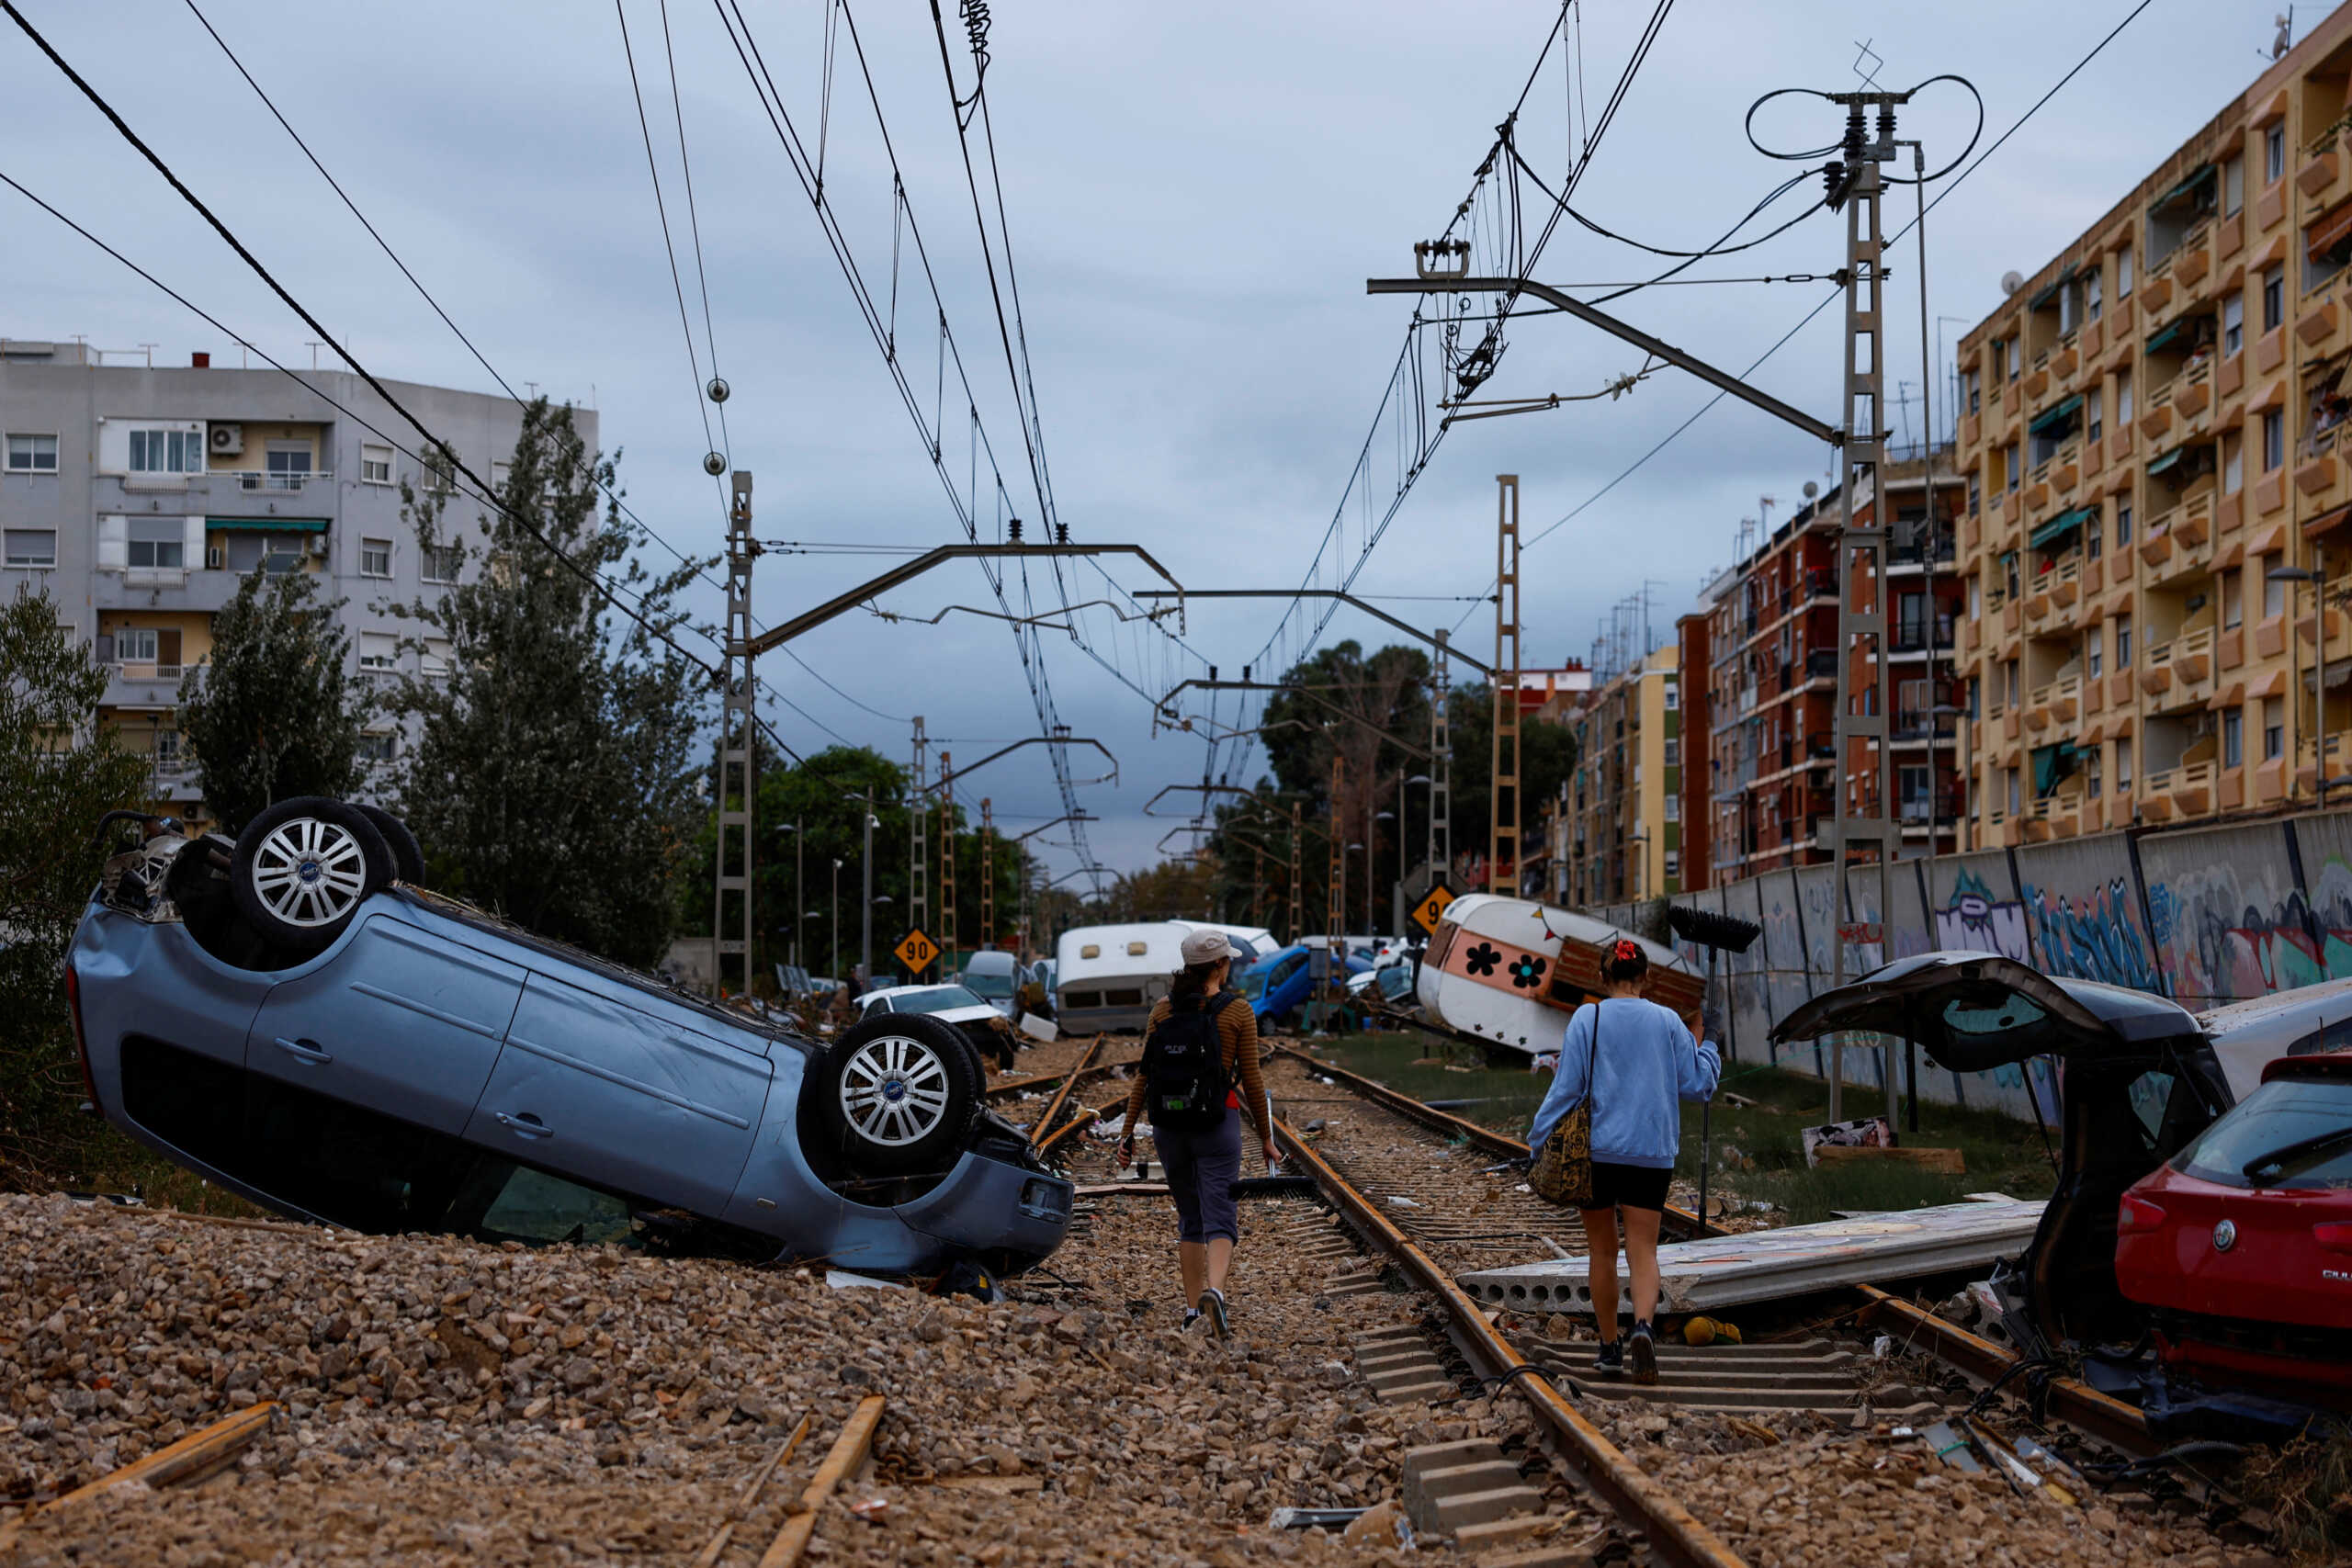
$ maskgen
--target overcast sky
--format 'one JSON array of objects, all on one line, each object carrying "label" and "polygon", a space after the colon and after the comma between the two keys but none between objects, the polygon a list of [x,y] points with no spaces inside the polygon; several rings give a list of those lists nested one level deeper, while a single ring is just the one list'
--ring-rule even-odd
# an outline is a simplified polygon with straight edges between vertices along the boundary
[{"label": "overcast sky", "polygon": [[[1412,243],[1442,229],[1527,76],[1557,8],[1527,0],[1429,5],[995,0],[988,87],[1044,440],[1060,516],[1079,540],[1140,543],[1188,587],[1292,587],[1308,569],[1364,441],[1412,306],[1363,294],[1365,277],[1409,273]],[[198,0],[283,112],[455,319],[510,379],[596,406],[636,511],[682,549],[716,553],[724,524],[700,462],[707,445],[614,7],[592,3],[338,5]],[[959,540],[957,518],[713,6],[674,0],[670,14],[734,466],[754,470],[761,537],[911,547]],[[1679,0],[1578,189],[1577,209],[1615,231],[1668,248],[1703,245],[1795,167],[1759,157],[1740,133],[1746,105],[1775,86],[1850,87],[1862,39],[1888,86],[1957,71],[1983,90],[1991,141],[2086,54],[2137,0],[1979,0],[1964,7],[1828,0]],[[179,0],[22,0],[28,16],[296,293],[378,374],[483,390],[492,384],[321,181]],[[1997,303],[2004,271],[2032,272],[2251,81],[2267,58],[2273,0],[2159,0],[1928,219],[1930,299],[1948,344]],[[1660,637],[1766,496],[1827,473],[1826,449],[1739,404],[1727,402],[1525,558],[1525,650],[1531,665],[1586,656],[1608,606],[1650,583]],[[1707,400],[1704,387],[1669,371],[1622,399],[1456,427],[1358,581],[1366,594],[1476,595],[1493,575],[1494,475],[1521,475],[1528,536],[1566,514]],[[18,33],[0,27],[0,166],[290,365],[310,365],[309,334]],[[763,665],[781,734],[804,752],[844,738],[904,758],[912,714],[966,760],[1036,728],[1010,630],[969,616],[897,626],[858,613],[797,645],[830,689],[781,658]],[[1016,514],[1037,516],[928,7],[865,2],[854,13],[922,235]],[[1141,810],[1161,785],[1201,779],[1203,742],[1153,731],[1145,698],[1204,670],[1166,637],[1088,611],[1089,640],[1115,674],[1056,632],[1043,645],[1059,716],[1117,754],[1121,783],[1080,789],[1097,858],[1123,870],[1148,863],[1171,821]],[[0,335],[156,344],[159,364],[234,346],[10,192],[0,192]],[[741,0],[786,107],[811,150],[824,126],[827,194],[886,313],[894,232],[890,169],[845,30],[824,114],[825,0]],[[1804,315],[1823,285],[1657,288],[1611,307],[1681,347],[1738,369]],[[1590,392],[1639,362],[1618,343],[1555,316],[1521,322],[1487,395]],[[656,0],[628,3],[699,355],[706,352]],[[758,567],[756,613],[778,620],[882,570],[889,557],[773,554]],[[1828,309],[1757,375],[1776,394],[1835,421],[1840,315]],[[1841,262],[1843,221],[1818,215],[1760,250],[1700,264],[1690,276],[1828,272]],[[1267,640],[1280,605],[1194,605],[1183,641],[1231,679]],[[1589,0],[1580,70],[1597,117],[1651,8],[1634,0]],[[1539,170],[1564,167],[1577,52],[1555,51],[1530,95],[1520,143]],[[973,778],[1016,832],[1061,811],[1042,748]],[[1568,226],[1543,259],[1550,282],[1645,277],[1664,263]],[[929,419],[939,334],[909,260],[899,271],[900,360]],[[1920,381],[1913,249],[1894,254],[1891,380]],[[956,566],[896,592],[887,606],[918,615],[990,600],[977,567]],[[1903,124],[1949,157],[1970,129],[1965,95],[1943,91]],[[1835,141],[1836,110],[1784,99],[1771,123],[1792,145]],[[967,414],[949,370],[946,459],[963,484]],[[1480,606],[1397,599],[1387,609],[1430,626]],[[1079,863],[1058,829],[1034,840],[1056,874]],[[1382,640],[1378,625],[1343,612],[1327,636]],[[1102,577],[1069,568],[1071,598],[1098,597]],[[979,525],[992,536],[1000,512],[982,470]],[[1484,611],[1461,634],[1474,652],[1491,646]],[[1146,568],[1111,561],[1124,586],[1152,586]],[[959,85],[971,61],[948,6]],[[1032,572],[1039,609],[1057,602],[1044,570]]]}]

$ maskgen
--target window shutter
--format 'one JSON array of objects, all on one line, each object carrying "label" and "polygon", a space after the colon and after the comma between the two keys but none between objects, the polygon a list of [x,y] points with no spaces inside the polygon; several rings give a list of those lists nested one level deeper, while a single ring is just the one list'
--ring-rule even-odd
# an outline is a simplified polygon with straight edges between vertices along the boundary
[{"label": "window shutter", "polygon": [[99,570],[121,571],[128,569],[128,518],[122,515],[101,515],[98,521],[98,538],[96,564]]},{"label": "window shutter", "polygon": [[182,633],[179,628],[160,628],[157,633],[157,655],[156,661],[159,666],[177,667],[181,662]]},{"label": "window shutter", "polygon": [[206,535],[206,520],[201,514],[184,517],[184,544],[183,565],[191,570],[200,568],[205,564]]}]

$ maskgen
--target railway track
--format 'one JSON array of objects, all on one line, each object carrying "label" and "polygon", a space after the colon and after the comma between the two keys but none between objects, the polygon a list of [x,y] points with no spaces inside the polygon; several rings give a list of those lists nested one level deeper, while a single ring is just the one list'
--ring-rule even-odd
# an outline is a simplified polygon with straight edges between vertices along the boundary
[{"label": "railway track", "polygon": [[[1674,1441],[1746,1450],[1803,1440],[1827,1446],[1818,1472],[1825,1494],[1853,1485],[1856,1456],[1926,1478],[1945,1469],[1934,1450],[1947,1439],[1984,1455],[1983,1476],[1956,1472],[1957,1482],[2005,1485],[2081,1520],[2093,1504],[2077,1467],[2147,1457],[2155,1448],[2137,1411],[2063,1376],[2036,1382],[2046,1422],[2036,1441],[2021,1411],[1979,1395],[2017,1373],[2016,1356],[1884,1292],[1864,1287],[1836,1298],[1824,1317],[1750,1345],[1660,1346],[1661,1382],[1645,1387],[1591,1375],[1592,1340],[1567,1337],[1566,1319],[1484,1310],[1454,1281],[1457,1271],[1581,1252],[1581,1224],[1521,1190],[1522,1144],[1325,1062],[1279,1047],[1268,1053],[1279,1144],[1292,1169],[1310,1178],[1329,1215],[1289,1218],[1277,1239],[1294,1259],[1322,1271],[1324,1296],[1400,1292],[1422,1304],[1419,1323],[1358,1337],[1349,1371],[1385,1400],[1450,1409],[1516,1407],[1519,1443],[1464,1442],[1402,1454],[1398,1483],[1408,1512],[1467,1549],[1542,1540],[1545,1548],[1488,1561],[1581,1564],[1619,1559],[1723,1568],[1777,1557],[1739,1496],[1684,1500],[1692,1474]],[[2235,1505],[2210,1487],[2139,1478],[2135,1503],[2174,1506],[2151,1520],[2167,1526],[2188,1507],[2209,1527],[2226,1521]],[[1108,1154],[1078,1137],[1094,1118],[1082,1112],[1055,1128],[1041,1121],[1041,1150],[1070,1161],[1083,1179],[1112,1180]],[[1536,1490],[1555,1463],[1580,1495],[1566,1502]],[[1685,1235],[1702,1234],[1698,1215],[1678,1210],[1668,1225]],[[1988,1421],[2018,1434],[2012,1447]]]}]

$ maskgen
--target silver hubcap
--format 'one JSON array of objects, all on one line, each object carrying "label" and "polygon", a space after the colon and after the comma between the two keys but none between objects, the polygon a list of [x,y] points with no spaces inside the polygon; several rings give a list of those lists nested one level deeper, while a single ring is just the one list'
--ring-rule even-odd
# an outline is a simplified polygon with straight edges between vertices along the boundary
[{"label": "silver hubcap", "polygon": [[852,1055],[842,1072],[839,1093],[843,1115],[859,1134],[873,1144],[896,1146],[912,1144],[936,1128],[946,1113],[949,1099],[948,1077],[943,1063],[928,1046],[911,1038],[890,1036],[869,1041]]},{"label": "silver hubcap", "polygon": [[366,857],[356,837],[333,822],[304,816],[281,824],[266,834],[253,859],[251,883],[262,904],[276,917],[300,928],[318,928],[345,918],[363,897],[366,882]]}]

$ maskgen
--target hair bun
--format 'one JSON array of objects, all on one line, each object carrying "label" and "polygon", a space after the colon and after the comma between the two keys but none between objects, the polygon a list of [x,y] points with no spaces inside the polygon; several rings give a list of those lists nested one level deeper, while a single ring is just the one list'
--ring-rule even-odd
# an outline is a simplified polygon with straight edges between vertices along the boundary
[{"label": "hair bun", "polygon": [[1642,955],[1635,942],[1629,939],[1619,939],[1614,947],[1611,956],[1623,961],[1631,961]]}]

